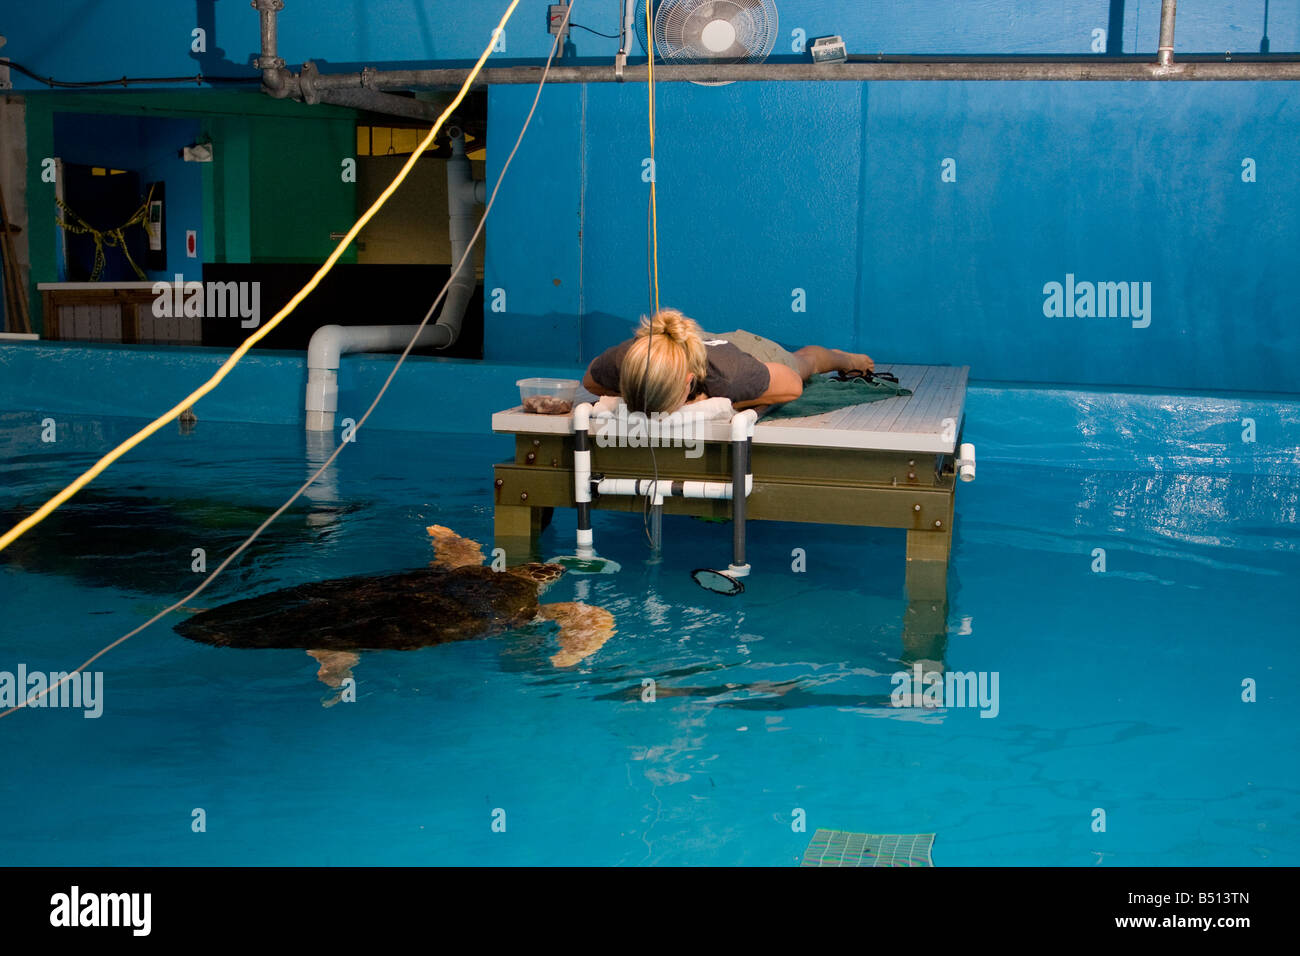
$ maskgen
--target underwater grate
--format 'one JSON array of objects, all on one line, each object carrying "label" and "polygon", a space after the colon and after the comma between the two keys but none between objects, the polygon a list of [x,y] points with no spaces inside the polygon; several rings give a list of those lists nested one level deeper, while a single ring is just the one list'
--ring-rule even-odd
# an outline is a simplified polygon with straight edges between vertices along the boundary
[{"label": "underwater grate", "polygon": [[870,834],[836,830],[818,829],[813,836],[800,866],[821,867],[865,867],[876,866],[891,867],[934,866],[931,854],[935,834]]}]

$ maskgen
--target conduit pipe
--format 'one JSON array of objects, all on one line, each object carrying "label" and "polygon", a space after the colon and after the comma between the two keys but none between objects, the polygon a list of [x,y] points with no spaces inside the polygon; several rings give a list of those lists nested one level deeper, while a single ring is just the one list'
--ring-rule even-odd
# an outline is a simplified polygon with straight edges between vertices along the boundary
[{"label": "conduit pipe", "polygon": [[[469,160],[465,154],[463,135],[457,127],[448,129],[453,155],[447,162],[449,225],[452,265],[466,260],[453,275],[437,322],[426,325],[416,341],[416,347],[446,348],[457,340],[468,304],[474,293],[476,281],[473,259],[466,255],[474,226],[474,205],[485,201],[485,184],[472,178]],[[337,408],[337,372],[342,354],[402,350],[416,333],[419,325],[357,326],[326,325],[313,334],[308,347],[308,380],[306,390],[306,429],[314,431],[333,430]]]},{"label": "conduit pipe", "polygon": [[1173,66],[1173,51],[1176,11],[1176,0],[1162,0],[1157,59],[1158,65],[1164,69]]}]

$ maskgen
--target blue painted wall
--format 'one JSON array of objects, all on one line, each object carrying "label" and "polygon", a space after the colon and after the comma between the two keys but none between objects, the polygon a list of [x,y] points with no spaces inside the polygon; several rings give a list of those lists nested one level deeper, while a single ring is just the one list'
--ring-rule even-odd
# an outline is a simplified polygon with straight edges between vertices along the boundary
[{"label": "blue painted wall", "polygon": [[167,270],[151,270],[138,262],[149,280],[173,281],[175,274],[180,273],[188,280],[199,280],[202,276],[201,265],[205,251],[200,245],[196,259],[186,257],[185,234],[187,227],[202,235],[202,167],[196,163],[187,163],[178,155],[181,147],[194,143],[201,137],[199,120],[117,116],[108,114],[61,114],[54,115],[54,145],[56,155],[68,163],[118,168],[138,172],[142,191],[150,182],[163,181],[166,187],[165,196]]},{"label": "blue painted wall", "polygon": [[[657,95],[660,296],[715,329],[739,324],[791,344],[818,341],[866,350],[881,360],[968,363],[978,379],[1300,392],[1300,338],[1290,277],[1300,239],[1294,84],[825,83],[805,84],[662,85]],[[646,187],[639,175],[648,150],[644,85],[591,84],[549,87],[502,189],[487,230],[486,287],[505,291],[505,311],[486,314],[488,358],[577,365],[622,336],[646,307]],[[87,3],[72,14],[26,5],[6,15],[7,54],[47,74],[71,76],[245,72],[258,43],[256,14],[241,0],[189,5],[135,0],[111,7]],[[773,57],[789,56],[792,31],[842,34],[854,53],[1090,53],[1111,17],[1109,0],[1065,5],[1010,1],[860,3],[778,0],[782,35]],[[293,65],[310,56],[326,69],[473,60],[506,4],[288,0],[280,21],[281,53]],[[1264,0],[1183,0],[1179,7],[1177,52],[1258,52],[1264,28]],[[1151,283],[1150,326],[1135,329],[1128,319],[1045,316],[1044,285],[1076,280]],[[490,92],[489,188],[535,94],[524,87],[495,87]],[[524,0],[493,63],[536,62],[549,50],[542,0]],[[1127,0],[1121,37],[1123,53],[1155,51],[1159,0]],[[1300,8],[1273,2],[1267,31],[1273,53],[1300,49]],[[575,31],[570,62],[608,61],[618,42]],[[573,18],[599,31],[615,32],[617,4],[579,0]],[[207,54],[190,53],[190,30],[201,21],[209,30]],[[955,162],[956,182],[941,180],[945,158]],[[791,311],[796,289],[806,294],[806,312]],[[1242,181],[1246,159],[1254,160],[1256,182]]]},{"label": "blue painted wall", "polygon": [[[885,361],[969,364],[980,379],[1274,391],[1300,391],[1300,333],[1292,275],[1300,242],[1300,178],[1294,160],[1300,113],[1288,84],[875,83],[871,84],[736,84],[718,89],[673,83],[656,96],[660,302],[681,307],[708,328],[744,327],[784,342],[852,346]],[[549,89],[494,208],[486,267],[487,289],[505,289],[507,312],[487,315],[488,357],[516,356],[521,345],[546,362],[582,362],[621,337],[646,306],[646,199],[640,174],[648,149],[643,86],[592,85]],[[1142,317],[1056,317],[1045,315],[1045,285],[1084,282],[1150,282],[1149,326]],[[527,87],[498,87],[491,90],[489,139],[511,143],[533,98]],[[953,159],[956,182],[943,182],[944,159]],[[1254,160],[1256,182],[1242,181],[1246,159]],[[500,149],[489,155],[488,176],[496,178]],[[796,290],[804,290],[807,311],[794,312]],[[519,241],[541,233],[546,243]]]}]

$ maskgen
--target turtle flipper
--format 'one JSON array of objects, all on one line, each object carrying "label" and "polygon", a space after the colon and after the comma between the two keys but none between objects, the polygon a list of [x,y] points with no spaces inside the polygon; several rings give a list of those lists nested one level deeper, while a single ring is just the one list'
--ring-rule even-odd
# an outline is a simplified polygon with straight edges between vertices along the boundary
[{"label": "turtle flipper", "polygon": [[567,667],[575,665],[593,655],[616,633],[615,620],[612,614],[603,608],[578,602],[560,602],[539,605],[539,615],[560,625],[558,637],[560,650],[549,659],[555,667]]},{"label": "turtle flipper", "polygon": [[477,566],[482,564],[484,560],[481,544],[470,539],[464,538],[445,526],[431,525],[426,528],[435,551],[435,558],[431,565],[450,569],[466,566]]},{"label": "turtle flipper", "polygon": [[312,650],[305,652],[320,664],[317,674],[318,679],[329,687],[339,691],[330,698],[322,699],[322,706],[331,707],[341,699],[341,688],[344,681],[353,677],[351,668],[359,663],[360,655],[354,652],[348,651]]}]

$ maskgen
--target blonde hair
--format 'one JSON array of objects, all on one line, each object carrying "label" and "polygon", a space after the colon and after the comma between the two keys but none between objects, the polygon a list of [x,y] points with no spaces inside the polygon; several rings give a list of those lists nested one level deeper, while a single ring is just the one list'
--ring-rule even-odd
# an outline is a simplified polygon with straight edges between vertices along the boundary
[{"label": "blonde hair", "polygon": [[620,393],[631,411],[670,413],[684,404],[689,394],[686,376],[693,373],[696,383],[703,383],[707,367],[707,354],[698,324],[675,308],[660,309],[650,320],[643,316],[635,339],[622,360],[620,371]]}]

